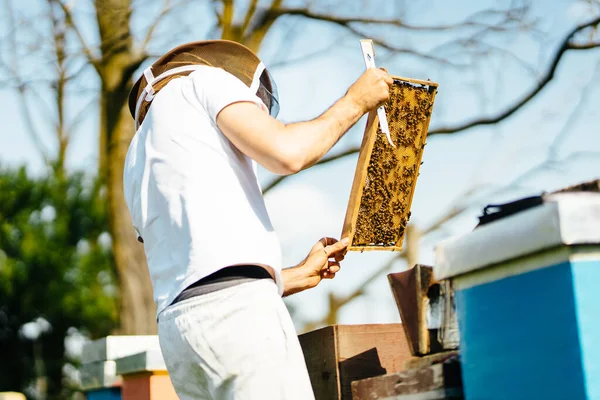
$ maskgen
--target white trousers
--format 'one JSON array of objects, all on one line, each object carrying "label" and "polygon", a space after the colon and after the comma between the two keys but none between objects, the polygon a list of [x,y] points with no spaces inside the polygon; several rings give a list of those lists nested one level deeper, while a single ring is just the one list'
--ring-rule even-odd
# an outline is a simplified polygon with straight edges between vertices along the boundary
[{"label": "white trousers", "polygon": [[188,299],[167,308],[159,314],[158,333],[162,352],[173,385],[181,400],[310,400],[314,398],[302,351],[291,319],[273,281],[269,279],[260,279]]}]

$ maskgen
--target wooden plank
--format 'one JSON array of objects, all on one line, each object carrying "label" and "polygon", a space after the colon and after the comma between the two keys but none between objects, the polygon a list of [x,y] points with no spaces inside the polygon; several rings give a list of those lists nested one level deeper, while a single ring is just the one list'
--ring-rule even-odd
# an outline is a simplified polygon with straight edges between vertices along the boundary
[{"label": "wooden plank", "polygon": [[421,357],[414,357],[408,360],[405,364],[407,370],[413,369],[417,369],[426,368],[432,365],[436,364],[440,364],[452,358],[456,358],[459,356],[459,352],[456,350],[450,350],[452,351],[447,351],[433,354]]},{"label": "wooden plank", "polygon": [[381,375],[402,370],[407,360],[411,358],[410,350],[401,324],[379,324],[375,325],[344,325],[338,326],[338,354],[342,399],[351,399],[351,385],[353,381]]},{"label": "wooden plank", "polygon": [[405,361],[411,357],[405,333],[400,323],[393,324],[376,324],[354,325],[337,325],[338,333],[337,338],[339,351],[338,356],[340,361],[345,360],[371,349],[376,348],[378,352],[381,365],[387,372],[396,371],[401,371],[404,367]]},{"label": "wooden plank", "polygon": [[304,334],[299,336],[316,400],[330,400],[351,399],[351,381],[380,375],[401,370],[411,355],[401,324],[370,324],[368,325],[334,325]]},{"label": "wooden plank", "polygon": [[[372,143],[376,134],[379,123],[377,113],[373,111],[369,113],[366,127],[356,168],[350,195],[341,237],[351,239],[355,230],[356,220],[359,212],[359,208],[353,205],[359,204],[361,198],[364,185],[361,183],[365,181],[367,174],[367,168],[360,168],[358,166],[367,165],[373,148]],[[348,247],[352,246],[351,242]]]},{"label": "wooden plank", "polygon": [[394,396],[378,400],[460,400],[464,399],[464,398],[460,389],[449,388],[451,389],[440,389],[432,391],[415,394],[401,395]]},{"label": "wooden plank", "polygon": [[338,365],[337,347],[335,344],[335,327],[329,326],[300,335],[299,340],[303,351],[313,390],[316,400],[334,400],[340,398],[340,387]]},{"label": "wooden plank", "polygon": [[393,78],[399,80],[410,83],[419,85],[430,86],[437,88],[439,85],[438,83],[430,81],[431,80],[422,80],[411,78],[395,76],[393,76]]},{"label": "wooden plank", "polygon": [[413,369],[352,382],[352,400],[380,400],[394,398],[402,399],[407,395],[413,395],[450,390],[459,394],[462,390],[460,367],[457,361],[449,363],[436,364],[420,369]]}]

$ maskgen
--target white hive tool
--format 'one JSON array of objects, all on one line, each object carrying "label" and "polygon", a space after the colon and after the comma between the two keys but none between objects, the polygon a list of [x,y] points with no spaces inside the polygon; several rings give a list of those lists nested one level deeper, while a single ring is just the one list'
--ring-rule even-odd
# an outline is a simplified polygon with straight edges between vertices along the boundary
[{"label": "white hive tool", "polygon": [[[376,68],[374,59],[375,53],[372,39],[361,39],[360,43],[366,68]],[[385,111],[384,107],[382,106],[377,109],[377,112],[381,130],[386,136],[390,145],[395,148],[395,146],[392,141],[390,132]]]}]

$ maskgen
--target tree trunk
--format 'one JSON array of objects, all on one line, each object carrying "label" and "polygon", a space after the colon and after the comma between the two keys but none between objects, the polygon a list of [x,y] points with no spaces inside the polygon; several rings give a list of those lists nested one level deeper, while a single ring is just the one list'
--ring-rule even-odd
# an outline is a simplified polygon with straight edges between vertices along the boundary
[{"label": "tree trunk", "polygon": [[134,125],[127,106],[128,95],[132,84],[130,76],[136,62],[133,47],[133,41],[129,27],[130,20],[131,0],[97,0],[95,3],[101,42],[102,57],[99,69],[102,85],[100,114],[100,144],[100,171],[99,178],[105,180],[107,189],[109,222],[113,243],[113,250],[119,286],[120,300],[120,334],[156,334],[156,308],[153,300],[151,284],[143,247],[137,240],[125,201],[123,190],[123,166],[129,144],[134,134]]},{"label": "tree trunk", "polygon": [[113,250],[119,283],[120,293],[120,318],[121,334],[156,334],[156,309],[152,294],[152,288],[143,247],[137,240],[129,212],[126,206],[123,190],[123,166],[129,143],[133,134],[133,123],[126,107],[121,107],[121,113],[117,116],[118,120],[110,136],[108,156],[108,172],[107,181],[109,214],[111,230],[113,241]]}]

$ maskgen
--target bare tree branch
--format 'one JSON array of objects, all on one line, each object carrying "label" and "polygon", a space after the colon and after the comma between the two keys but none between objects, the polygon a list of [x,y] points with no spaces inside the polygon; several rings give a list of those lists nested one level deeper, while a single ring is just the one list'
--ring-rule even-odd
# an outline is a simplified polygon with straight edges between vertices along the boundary
[{"label": "bare tree branch", "polygon": [[[510,107],[494,116],[479,118],[460,124],[453,126],[439,127],[429,131],[428,136],[455,134],[475,127],[495,124],[509,117],[528,103],[538,95],[548,84],[555,76],[558,65],[566,53],[570,50],[584,50],[599,47],[597,43],[591,44],[575,44],[571,43],[574,37],[579,33],[589,28],[595,27],[600,24],[600,16],[588,22],[580,25],[573,29],[566,35],[551,61],[548,69],[536,86]],[[352,147],[342,152],[326,156],[319,161],[316,165],[326,164],[348,156],[356,154],[360,151],[360,147]],[[286,179],[286,175],[276,179],[265,187],[265,192],[267,192]]]},{"label": "bare tree branch", "polygon": [[48,0],[50,11],[49,13],[52,25],[53,48],[56,60],[56,72],[57,76],[54,85],[54,91],[57,119],[56,117],[55,131],[58,144],[58,153],[53,166],[56,174],[59,179],[65,178],[65,166],[66,154],[70,139],[69,135],[66,128],[65,115],[66,89],[68,78],[66,68],[67,63],[66,42],[66,34],[69,25],[63,23],[52,6],[53,0]]},{"label": "bare tree branch", "polygon": [[495,27],[495,29],[500,29],[500,23],[496,25],[490,26],[477,21],[478,18],[486,14],[503,15],[507,16],[506,21],[516,21],[516,18],[512,15],[521,13],[525,7],[512,10],[487,10],[477,13],[465,20],[454,24],[429,26],[422,26],[409,24],[399,19],[388,19],[364,17],[341,17],[328,14],[317,13],[313,12],[307,8],[286,8],[272,9],[269,13],[271,18],[275,18],[285,15],[294,15],[316,20],[333,23],[344,26],[355,23],[369,24],[388,25],[410,30],[421,31],[442,31],[453,30],[464,27]]},{"label": "bare tree branch", "polygon": [[[273,22],[280,16],[299,16],[336,24],[361,37],[372,36],[357,28],[357,25],[385,25],[414,30],[442,31],[464,27],[481,27],[481,30],[471,36],[476,37],[481,36],[487,31],[504,31],[511,22],[517,22],[521,20],[520,16],[525,13],[528,7],[520,7],[516,9],[502,10],[485,10],[475,14],[465,21],[451,25],[427,27],[407,24],[399,19],[385,19],[362,17],[340,17],[329,14],[314,13],[308,8],[280,8],[272,7],[263,15],[262,24],[266,21]],[[393,52],[412,55],[454,67],[465,67],[438,56],[422,52],[409,48],[396,46],[385,40],[378,38],[371,38],[378,46]],[[500,21],[495,24],[486,24],[477,22],[477,18],[488,15],[503,16]]]},{"label": "bare tree branch", "polygon": [[77,114],[70,122],[68,127],[66,131],[68,136],[72,136],[74,132],[79,125],[84,119],[85,117],[89,117],[90,111],[93,107],[97,105],[98,101],[98,97],[95,96],[91,98],[85,106],[81,108]]},{"label": "bare tree branch", "polygon": [[[79,28],[76,24],[74,18],[71,8],[62,0],[48,0],[51,2],[58,4],[64,13],[66,22],[76,35],[82,51],[88,61],[96,70],[101,77],[102,75],[102,58],[105,59],[110,56],[131,39],[131,35],[109,37],[102,40],[98,46],[102,49],[102,57],[96,55],[94,53],[91,46],[89,46]],[[164,14],[168,14],[176,5],[170,6],[165,5],[165,8],[161,12],[153,25],[151,25],[144,40],[151,40],[154,30],[161,20]],[[131,63],[125,69],[132,72],[148,57],[143,51],[140,51],[137,57],[133,58]],[[126,10],[128,15],[131,13],[131,10]],[[97,3],[94,7],[98,8]]]},{"label": "bare tree branch", "polygon": [[561,45],[555,54],[546,73],[536,86],[526,94],[518,101],[507,109],[495,116],[484,118],[480,118],[461,124],[454,126],[442,127],[434,129],[429,132],[428,136],[443,134],[451,134],[478,126],[488,125],[497,123],[510,116],[526,104],[545,88],[548,83],[553,79],[558,65],[565,53],[569,50],[579,50],[571,44],[571,41],[576,34],[590,27],[597,26],[600,22],[600,17],[586,23],[578,26],[572,30],[563,40]]},{"label": "bare tree branch", "polygon": [[326,47],[317,50],[301,56],[288,59],[284,59],[279,61],[270,62],[268,66],[270,71],[271,71],[277,68],[284,67],[290,65],[296,65],[314,58],[318,56],[326,54],[330,52],[338,45],[339,41],[334,41]]},{"label": "bare tree branch", "polygon": [[[325,158],[315,165],[321,165],[326,164],[356,153],[355,149],[353,148],[331,156],[325,160]],[[283,175],[277,177],[263,188],[263,194],[267,193],[285,179],[291,175]]]},{"label": "bare tree branch", "polygon": [[75,23],[71,10],[68,5],[61,0],[51,0],[59,5],[63,11],[65,15],[65,21],[74,32],[85,55],[89,63],[94,66],[97,71],[100,71],[99,60],[93,53],[90,46],[88,45],[81,32]]},{"label": "bare tree branch", "polygon": [[247,46],[257,52],[264,38],[271,27],[278,17],[276,14],[277,10],[281,9],[282,0],[273,0],[272,4],[269,7],[253,25],[249,28],[247,33],[242,33],[242,40]]},{"label": "bare tree branch", "polygon": [[244,35],[256,11],[258,0],[252,0],[249,6],[249,8],[244,19],[244,21],[241,28],[241,34]]},{"label": "bare tree branch", "polygon": [[[151,56],[147,53],[148,51],[148,47],[153,38],[157,28],[160,24],[173,10],[178,9],[191,1],[189,0],[174,1],[168,0],[163,0],[163,5],[158,15],[154,17],[151,25],[147,28],[144,37],[140,43],[139,49],[138,51],[143,59]],[[217,12],[216,14],[217,18],[221,18],[220,17]]]},{"label": "bare tree branch", "polygon": [[[599,63],[594,74],[588,83],[583,88],[580,92],[580,96],[573,110],[561,128],[548,147],[546,158],[539,164],[525,171],[514,179],[510,184],[504,187],[504,190],[517,187],[529,178],[534,176],[539,172],[545,169],[552,168],[559,165],[562,165],[569,160],[576,154],[583,153],[595,153],[593,152],[575,152],[561,159],[558,158],[558,147],[567,134],[573,131],[569,129],[578,119],[591,90],[591,83],[595,81],[600,73],[600,63]],[[499,188],[496,193],[501,192]]]},{"label": "bare tree branch", "polygon": [[46,166],[50,164],[48,150],[44,148],[41,136],[34,125],[31,111],[27,99],[27,86],[22,80],[18,72],[19,68],[17,57],[17,44],[16,40],[17,31],[13,6],[11,0],[5,0],[5,8],[8,20],[11,27],[8,38],[12,56],[11,65],[7,66],[16,84],[16,89],[19,95],[19,106],[22,117],[26,127],[26,131],[29,135],[32,143],[39,152]]},{"label": "bare tree branch", "polygon": [[234,12],[234,7],[233,0],[222,0],[223,6],[223,13],[221,17],[222,37],[224,39],[228,39],[230,40],[234,38],[231,27],[232,27],[232,24]]},{"label": "bare tree branch", "polygon": [[48,165],[50,164],[50,160],[49,151],[45,149],[42,141],[41,136],[33,123],[32,113],[27,100],[26,88],[24,85],[20,85],[18,89],[19,97],[19,101],[20,111],[28,133],[32,142],[37,149],[40,153],[45,164]]},{"label": "bare tree branch", "polygon": [[148,28],[145,36],[141,43],[140,48],[140,53],[146,53],[147,48],[149,44],[153,37],[155,31],[160,23],[176,6],[179,7],[181,3],[176,2],[172,2],[168,0],[164,0],[162,8],[160,12],[155,18],[153,22]]},{"label": "bare tree branch", "polygon": [[583,44],[571,44],[569,48],[569,49],[576,50],[586,50],[600,47],[600,42],[591,42],[593,43]]},{"label": "bare tree branch", "polygon": [[[467,67],[467,65],[455,63],[447,59],[423,52],[418,51],[407,47],[401,47],[393,45],[384,40],[372,36],[373,43],[380,47],[397,54],[413,55],[420,58],[456,68],[462,68]],[[370,35],[350,25],[343,25],[347,30],[360,37],[366,37]]]}]

